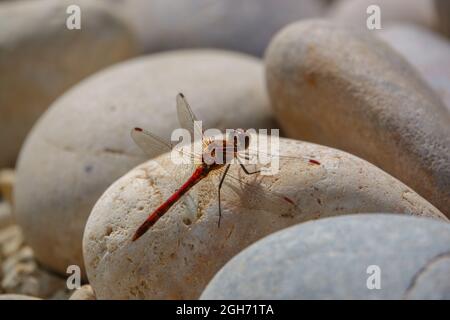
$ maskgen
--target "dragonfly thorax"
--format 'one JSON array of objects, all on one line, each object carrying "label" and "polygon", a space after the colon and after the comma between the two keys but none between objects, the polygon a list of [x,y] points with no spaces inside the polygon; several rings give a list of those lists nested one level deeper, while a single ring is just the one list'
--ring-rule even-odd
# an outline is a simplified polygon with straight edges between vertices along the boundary
[{"label": "dragonfly thorax", "polygon": [[213,140],[208,142],[206,147],[202,155],[202,162],[206,165],[214,167],[218,165],[223,166],[221,165],[229,164],[236,156],[235,148],[234,144],[226,140],[216,140],[218,141]]},{"label": "dragonfly thorax", "polygon": [[230,164],[233,160],[233,159],[237,158],[239,153],[248,149],[250,144],[250,135],[243,129],[235,129],[230,136],[226,139],[222,139],[216,140],[212,139],[207,141],[205,150],[202,155],[202,162],[211,165],[215,164],[220,165]]}]

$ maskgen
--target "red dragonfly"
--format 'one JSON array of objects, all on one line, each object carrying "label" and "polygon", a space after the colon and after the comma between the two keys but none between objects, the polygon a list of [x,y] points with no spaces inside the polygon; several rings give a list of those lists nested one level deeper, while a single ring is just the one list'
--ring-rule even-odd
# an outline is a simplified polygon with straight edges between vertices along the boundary
[{"label": "red dragonfly", "polygon": [[[262,152],[258,150],[255,154],[250,148],[250,137],[245,129],[234,129],[232,137],[215,139],[210,137],[206,137],[188,103],[184,95],[180,93],[176,96],[177,108],[177,114],[180,125],[190,133],[191,137],[201,136],[201,151],[197,153],[183,149],[179,150],[184,156],[188,156],[195,165],[192,173],[188,179],[164,202],[155,209],[140,226],[135,233],[132,239],[134,241],[138,239],[178,202],[185,194],[206,177],[215,174],[220,176],[218,187],[218,224],[219,228],[222,215],[221,200],[221,192],[225,179],[230,180],[240,186],[244,185],[251,189],[251,194],[258,194],[278,207],[285,206],[291,207],[295,210],[297,206],[292,199],[282,194],[270,193],[261,193],[261,189],[229,173],[230,166],[237,163],[246,175],[260,174],[262,170],[249,170],[244,163]],[[141,128],[134,128],[130,134],[137,145],[152,157],[162,153],[176,150],[171,143]],[[319,161],[304,157],[294,157],[275,155],[285,160],[292,160],[323,169]],[[270,154],[264,155],[272,157]]]}]

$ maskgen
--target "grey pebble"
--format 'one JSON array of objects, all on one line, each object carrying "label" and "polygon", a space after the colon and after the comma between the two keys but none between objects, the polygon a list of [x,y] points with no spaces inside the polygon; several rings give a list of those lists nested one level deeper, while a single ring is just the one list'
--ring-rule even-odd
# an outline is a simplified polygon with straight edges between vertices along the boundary
[{"label": "grey pebble", "polygon": [[[450,299],[450,225],[422,218],[376,214],[369,215],[352,215],[323,219],[294,226],[275,233],[257,242],[236,256],[223,267],[210,282],[203,293],[200,299],[406,299],[410,298],[433,299]],[[369,266],[375,265],[380,268],[380,289],[368,289],[367,282],[374,284],[369,278],[375,276],[376,271],[367,272]]]}]

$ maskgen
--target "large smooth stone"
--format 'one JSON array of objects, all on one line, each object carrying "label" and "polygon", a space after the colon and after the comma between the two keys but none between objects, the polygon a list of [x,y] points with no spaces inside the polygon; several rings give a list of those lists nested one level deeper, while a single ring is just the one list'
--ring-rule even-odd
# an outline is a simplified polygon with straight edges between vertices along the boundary
[{"label": "large smooth stone", "polygon": [[111,183],[131,169],[148,158],[131,139],[130,132],[133,127],[138,126],[148,129],[164,138],[170,139],[172,130],[179,127],[176,114],[175,99],[178,92],[183,92],[200,119],[204,120],[204,128],[215,127],[222,129],[235,127],[264,128],[274,126],[264,86],[263,69],[260,60],[246,55],[224,51],[204,50],[189,50],[154,55],[140,58],[112,67],[87,79],[69,91],[54,103],[33,129],[22,149],[18,163],[15,195],[16,217],[24,232],[28,243],[32,246],[39,261],[54,270],[64,273],[68,265],[76,264],[83,268],[81,241],[86,220],[95,202]]},{"label": "large smooth stone", "polygon": [[11,205],[8,203],[0,200],[0,229],[10,226],[13,222],[12,212]]},{"label": "large smooth stone", "polygon": [[0,294],[0,300],[42,300],[39,298],[25,295],[17,294]]},{"label": "large smooth stone", "polygon": [[[140,238],[132,243],[133,234],[146,217],[180,186],[169,173],[184,175],[182,169],[175,165],[167,154],[138,166],[113,184],[96,203],[86,225],[83,242],[84,257],[89,280],[99,299],[196,299],[216,272],[230,259],[250,244],[271,233],[292,225],[312,219],[351,213],[384,211],[431,217],[448,222],[444,215],[405,185],[362,159],[334,149],[304,142],[280,138],[280,153],[292,157],[307,156],[319,161],[320,165],[305,163],[297,158],[292,161],[282,161],[279,174],[262,179],[262,176],[245,176],[238,165],[229,170],[234,177],[241,177],[247,184],[229,185],[235,179],[227,178],[222,195],[222,216],[220,228],[218,228],[218,203],[217,196],[219,177],[209,176],[194,187],[183,201],[175,206]],[[275,200],[275,195],[289,198],[298,208],[292,208]]]},{"label": "large smooth stone", "polygon": [[78,290],[77,288],[69,298],[69,300],[96,300],[95,294],[91,286],[89,285],[82,285]]},{"label": "large smooth stone", "polygon": [[[96,1],[66,0],[42,0],[40,1],[20,1],[0,4],[0,81],[1,85],[0,96],[0,167],[13,166],[22,144],[32,126],[53,100],[70,87],[90,74],[109,65],[136,55],[137,51],[135,41],[127,26],[110,10]],[[68,30],[66,26],[67,8],[71,4],[78,4],[81,9],[81,30]]]},{"label": "large smooth stone", "polygon": [[0,250],[5,259],[2,263],[1,268],[1,272],[2,276],[0,284],[0,291],[7,293],[21,294],[45,298],[51,298],[60,290],[66,288],[66,279],[49,272],[39,266],[34,258],[31,248],[24,246],[23,239],[20,230],[17,226],[12,226],[0,232],[0,241],[5,240],[1,243]]},{"label": "large smooth stone", "polygon": [[[346,24],[350,26],[355,27],[361,30],[367,30],[367,21],[372,12],[368,15],[367,11],[368,7],[372,5],[377,5],[380,9],[380,20],[382,29],[396,23],[409,23],[431,28],[437,28],[438,24],[438,17],[433,0],[340,0],[335,2],[329,11],[329,18],[337,22]],[[372,31],[378,31],[377,29]]]},{"label": "large smooth stone", "polygon": [[450,38],[450,4],[448,0],[435,0],[435,6],[438,17],[438,26],[440,31],[448,37]]},{"label": "large smooth stone", "polygon": [[0,199],[5,201],[11,204],[13,203],[13,192],[15,181],[15,171],[11,169],[0,169]]},{"label": "large smooth stone", "polygon": [[[430,220],[396,215],[381,215],[355,215],[323,219],[294,226],[271,235],[259,241],[243,251],[226,264],[215,276],[202,294],[201,299],[409,299],[415,297],[423,299],[450,299],[450,224]],[[373,278],[379,275],[379,289],[373,288],[376,282]],[[368,266],[376,266],[373,270]]]},{"label": "large smooth stone", "polygon": [[238,2],[217,0],[191,0],[177,1],[155,0],[124,0],[115,2],[115,10],[122,15],[134,30],[140,42],[142,48],[147,52],[185,48],[201,47],[230,49],[256,55],[261,56],[274,33],[287,24],[303,18],[316,17],[322,14],[325,8],[324,1],[310,0],[242,0]]},{"label": "large smooth stone", "polygon": [[443,103],[427,85],[410,64],[383,41],[367,32],[360,32],[355,29],[320,20],[312,20],[289,25],[273,39],[266,54],[266,77],[273,108],[285,133],[289,136],[339,148],[368,160],[407,184],[450,217],[450,114]]},{"label": "large smooth stone", "polygon": [[429,85],[441,98],[450,113],[450,44],[449,40],[422,27],[411,25],[397,25],[386,29],[379,33],[377,35],[390,44],[396,51],[400,53],[419,71],[421,76],[426,80]]}]

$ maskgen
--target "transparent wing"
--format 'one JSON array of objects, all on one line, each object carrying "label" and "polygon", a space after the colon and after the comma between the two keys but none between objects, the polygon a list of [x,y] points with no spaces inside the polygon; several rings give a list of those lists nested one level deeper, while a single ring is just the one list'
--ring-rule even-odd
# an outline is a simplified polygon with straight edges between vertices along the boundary
[{"label": "transparent wing", "polygon": [[171,151],[173,146],[170,142],[163,139],[143,129],[139,128],[134,128],[131,132],[131,136],[134,141],[146,154],[152,158],[164,153]]},{"label": "transparent wing", "polygon": [[[150,132],[140,128],[134,128],[131,132],[131,137],[140,148],[148,155],[153,158],[161,154],[174,150],[179,153],[183,153],[192,160],[196,158],[194,154],[188,153],[178,149],[168,141],[162,138],[157,136]],[[166,173],[170,178],[167,184],[166,190],[172,190],[167,194],[167,198],[172,194],[191,176],[195,166],[193,160],[188,163],[180,164],[174,164],[166,170]],[[183,203],[187,199],[191,199],[190,195],[185,195],[181,198]]]},{"label": "transparent wing", "polygon": [[292,156],[288,155],[264,152],[260,150],[257,150],[249,148],[241,151],[236,155],[241,159],[248,160],[250,164],[252,160],[253,161],[258,161],[258,159],[262,159],[269,162],[278,158],[282,161],[297,161],[301,162],[305,164],[313,164],[320,165],[320,161],[313,156],[304,156],[298,155]]},{"label": "transparent wing", "polygon": [[176,98],[177,106],[177,114],[180,126],[185,129],[189,131],[193,140],[203,137],[203,132],[198,120],[193,112],[190,107],[185,97],[182,93],[179,93]]},{"label": "transparent wing", "polygon": [[[275,137],[268,137],[265,139],[260,140],[263,136],[256,136],[252,134],[249,138],[249,143],[247,147],[237,151],[237,157],[245,163],[251,164],[260,163],[270,163],[274,161],[293,161],[305,165],[309,165],[313,164],[320,165],[320,161],[310,154],[301,155],[297,154],[289,155],[289,150],[280,150],[279,144],[272,144],[272,140]],[[287,153],[282,151],[288,151]]]}]

